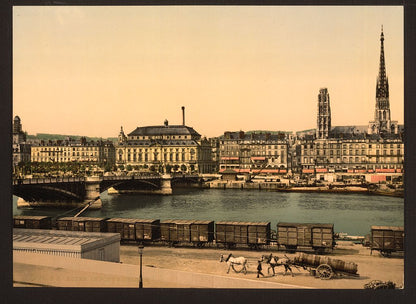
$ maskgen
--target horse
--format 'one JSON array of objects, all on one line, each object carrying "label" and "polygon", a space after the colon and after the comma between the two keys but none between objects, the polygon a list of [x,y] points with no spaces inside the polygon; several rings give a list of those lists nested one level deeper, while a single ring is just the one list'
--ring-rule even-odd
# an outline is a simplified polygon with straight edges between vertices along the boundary
[{"label": "horse", "polygon": [[[228,265],[227,275],[229,273],[231,266],[235,272],[239,272],[244,271],[244,274],[248,273],[247,272],[247,259],[241,256],[242,257],[233,257],[231,253],[230,253],[227,258],[224,258],[224,255],[221,254],[220,258],[220,262],[226,262]],[[242,265],[242,269],[240,271],[236,271],[234,267],[234,265]]]},{"label": "horse", "polygon": [[293,278],[294,275],[290,266],[290,259],[286,257],[284,258],[279,258],[278,256],[274,256],[271,254],[269,255],[263,255],[261,261],[266,263],[269,265],[268,272],[269,273],[271,267],[273,271],[273,276],[275,275],[275,271],[274,268],[279,266],[283,266],[285,267],[285,271],[283,275],[286,275],[287,271],[289,270]]}]

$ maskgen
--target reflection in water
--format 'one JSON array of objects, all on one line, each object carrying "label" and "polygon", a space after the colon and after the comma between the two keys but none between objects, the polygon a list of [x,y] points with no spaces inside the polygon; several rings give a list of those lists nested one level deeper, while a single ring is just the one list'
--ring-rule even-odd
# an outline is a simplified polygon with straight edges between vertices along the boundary
[{"label": "reflection in water", "polygon": [[[336,232],[346,232],[352,235],[364,235],[370,232],[370,225],[403,225],[404,200],[400,198],[376,196],[361,194],[292,193],[285,193],[261,191],[253,191],[211,189],[200,190],[196,189],[175,189],[174,194],[169,196],[155,195],[109,195],[105,191],[101,196],[104,207],[100,210],[87,210],[82,216],[101,217],[116,217],[154,219],[187,219],[223,221],[271,221],[272,229],[276,229],[277,222],[301,222],[334,223]],[[14,214],[31,215],[44,215],[55,216],[63,213],[67,210],[46,208],[40,209],[16,209],[16,197],[13,197],[14,205],[13,210]]]}]

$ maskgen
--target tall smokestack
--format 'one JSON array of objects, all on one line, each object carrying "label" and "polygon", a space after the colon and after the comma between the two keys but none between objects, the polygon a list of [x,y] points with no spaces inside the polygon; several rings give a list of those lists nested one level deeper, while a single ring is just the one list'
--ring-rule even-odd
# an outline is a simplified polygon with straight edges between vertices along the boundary
[{"label": "tall smokestack", "polygon": [[183,106],[181,107],[182,111],[183,120],[183,124],[185,127],[185,107]]}]

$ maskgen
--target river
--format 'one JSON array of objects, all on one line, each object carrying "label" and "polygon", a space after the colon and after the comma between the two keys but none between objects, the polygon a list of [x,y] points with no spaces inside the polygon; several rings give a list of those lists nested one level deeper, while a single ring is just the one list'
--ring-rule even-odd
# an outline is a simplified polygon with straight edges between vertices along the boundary
[{"label": "river", "polygon": [[[106,191],[100,195],[104,207],[99,210],[87,210],[81,216],[100,217],[112,217],[154,219],[190,219],[224,221],[263,221],[270,222],[274,231],[278,222],[333,223],[335,232],[345,232],[351,235],[364,235],[370,233],[370,225],[381,225],[404,226],[404,199],[395,197],[375,196],[363,194],[307,193],[273,192],[252,190],[218,189],[175,189],[173,195],[166,196],[156,195],[108,195]],[[17,197],[13,195],[13,215],[42,215],[55,216],[63,214],[67,210],[46,208],[38,209],[17,209],[16,205]],[[66,214],[73,217],[76,211]]]}]

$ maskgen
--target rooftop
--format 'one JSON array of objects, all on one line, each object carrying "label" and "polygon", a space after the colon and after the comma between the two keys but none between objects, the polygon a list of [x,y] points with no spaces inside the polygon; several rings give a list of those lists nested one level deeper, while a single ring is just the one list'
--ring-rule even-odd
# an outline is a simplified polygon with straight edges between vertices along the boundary
[{"label": "rooftop", "polygon": [[164,124],[166,125],[137,127],[135,130],[128,134],[128,136],[143,136],[178,135],[190,135],[199,137],[202,136],[191,127],[186,126],[182,125],[170,125]]}]

